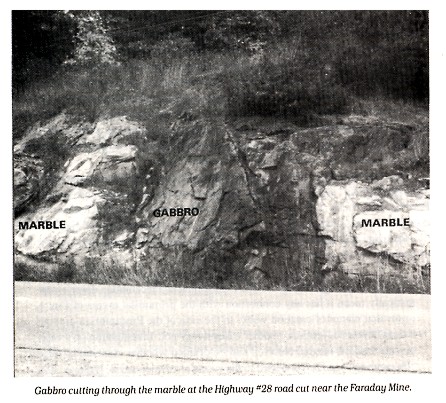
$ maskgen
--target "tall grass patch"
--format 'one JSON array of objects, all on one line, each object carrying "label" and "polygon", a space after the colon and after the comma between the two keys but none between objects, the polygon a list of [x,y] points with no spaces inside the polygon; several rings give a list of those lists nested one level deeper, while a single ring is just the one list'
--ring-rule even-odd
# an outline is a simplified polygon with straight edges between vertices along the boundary
[{"label": "tall grass patch", "polygon": [[263,116],[279,116],[304,122],[310,120],[313,115],[342,114],[347,110],[348,97],[344,90],[337,84],[329,64],[312,55],[303,44],[297,41],[290,41],[273,48],[266,49],[257,55],[239,55],[225,70],[222,75],[227,102],[229,115],[240,116],[258,115]]}]

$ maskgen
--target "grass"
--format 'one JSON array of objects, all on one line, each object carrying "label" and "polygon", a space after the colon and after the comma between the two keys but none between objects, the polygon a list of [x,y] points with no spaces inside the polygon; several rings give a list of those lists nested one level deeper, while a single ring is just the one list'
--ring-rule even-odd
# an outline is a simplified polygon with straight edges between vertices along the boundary
[{"label": "grass", "polygon": [[242,56],[237,59],[222,73],[225,93],[227,98],[228,114],[238,116],[278,116],[298,121],[303,124],[310,121],[313,115],[326,114],[342,114],[347,110],[348,96],[332,77],[327,74],[322,65],[317,63],[301,44],[294,41],[282,44],[265,52],[259,57]]},{"label": "grass", "polygon": [[236,270],[230,265],[208,259],[206,268],[193,268],[189,261],[191,257],[178,250],[172,256],[179,252],[176,264],[169,262],[158,267],[154,270],[149,266],[137,268],[135,262],[120,263],[117,259],[110,258],[104,261],[101,257],[93,257],[85,259],[80,265],[71,260],[58,263],[44,263],[16,262],[14,272],[14,279],[18,281],[40,281],[74,283],[177,287],[186,288],[203,288],[302,291],[373,293],[431,294],[430,274],[430,267],[424,270],[412,268],[402,264],[398,271],[385,266],[384,260],[380,260],[375,267],[375,273],[360,271],[356,274],[348,274],[342,271],[334,271],[324,276],[321,282],[321,275],[307,271],[295,271],[292,283],[286,284],[269,284],[255,282],[249,277],[247,272]]},{"label": "grass", "polygon": [[352,100],[348,113],[353,116],[358,115],[370,118],[370,122],[377,121],[387,123],[398,122],[417,127],[423,127],[428,128],[429,120],[429,116],[427,112],[426,107],[419,103],[414,103],[398,100],[393,100],[382,97],[375,96],[375,97],[360,98],[355,96]]},{"label": "grass", "polygon": [[88,70],[81,68],[62,68],[57,75],[49,80],[32,84],[21,93],[15,95],[13,103],[13,125],[15,138],[20,138],[28,127],[36,122],[45,120],[63,111],[93,121],[102,116],[126,115],[131,118],[145,122],[162,112],[179,115],[186,110],[196,114],[213,114],[222,112],[216,102],[216,89],[201,76],[202,70],[207,68],[207,56],[193,59],[172,60],[169,67],[161,69],[156,60],[134,61],[118,66],[103,66]]},{"label": "grass", "polygon": [[[87,69],[73,66],[63,66],[52,78],[30,84],[20,92],[15,93],[13,99],[13,122],[14,136],[18,139],[30,125],[56,115],[62,111],[94,121],[101,116],[127,115],[143,122],[148,121],[162,113],[177,117],[186,112],[195,116],[212,117],[251,116],[258,115],[263,116],[282,117],[293,120],[302,125],[307,125],[317,115],[356,113],[382,116],[392,114],[391,103],[379,104],[386,97],[379,97],[373,102],[362,101],[340,86],[335,73],[329,64],[330,60],[314,56],[300,41],[288,40],[255,54],[239,51],[191,53],[184,56],[159,59],[131,60],[116,66],[105,65]],[[403,118],[412,119],[420,114],[408,110]],[[401,106],[396,102],[393,111],[401,111]]]},{"label": "grass", "polygon": [[69,282],[93,284],[104,284],[127,285],[146,285],[143,277],[137,273],[135,266],[132,262],[128,262],[129,264],[124,265],[113,259],[104,260],[99,257],[92,257],[84,260],[82,264],[78,265],[75,275],[71,278]]},{"label": "grass", "polygon": [[[29,126],[39,121],[43,121],[64,111],[71,115],[94,121],[101,117],[125,115],[146,125],[149,139],[160,141],[169,137],[171,123],[182,116],[212,120],[223,119],[229,120],[241,116],[263,116],[288,119],[302,126],[310,125],[320,115],[362,116],[369,122],[400,122],[415,126],[417,130],[411,146],[417,159],[425,163],[429,152],[428,115],[425,106],[387,98],[380,93],[363,100],[340,86],[335,73],[327,67],[330,61],[315,57],[297,40],[282,42],[255,55],[240,51],[221,53],[208,52],[164,59],[130,60],[118,66],[97,66],[88,70],[80,67],[63,67],[53,78],[31,84],[13,97],[13,122],[14,138],[19,139]],[[256,285],[243,274],[216,257],[199,271],[186,272],[183,265],[165,266],[163,270],[153,271],[148,267],[144,273],[115,261],[104,262],[96,259],[88,259],[78,267],[72,262],[61,263],[58,269],[49,272],[40,266],[33,272],[29,265],[16,264],[16,279],[122,284],[166,285],[184,287],[262,288],[264,284]],[[396,276],[374,274],[352,277],[340,272],[334,274],[332,280],[321,283],[319,275],[309,272],[298,272],[292,284],[288,284],[285,289],[296,290],[346,291],[357,292],[431,292],[428,277],[408,271]],[[47,183],[54,182],[59,164],[53,164]],[[104,213],[125,215],[125,205],[119,210],[110,210]],[[48,150],[53,149],[53,139],[48,138]],[[122,228],[109,229],[112,235]],[[62,154],[57,161],[63,161]]]},{"label": "grass", "polygon": [[355,273],[348,274],[340,270],[334,271],[327,274],[322,283],[317,287],[320,291],[337,292],[343,292],[392,293],[430,294],[431,290],[430,279],[430,266],[422,269],[413,267],[410,265],[401,263],[392,265],[386,256],[378,256],[374,265],[363,266],[355,269]]}]

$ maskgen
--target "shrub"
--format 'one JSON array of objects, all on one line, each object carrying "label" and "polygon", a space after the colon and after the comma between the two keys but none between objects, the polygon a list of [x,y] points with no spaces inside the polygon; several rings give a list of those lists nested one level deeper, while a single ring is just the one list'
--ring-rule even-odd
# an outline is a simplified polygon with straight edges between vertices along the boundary
[{"label": "shrub", "polygon": [[321,114],[339,114],[345,112],[347,105],[347,97],[345,93],[334,81],[323,64],[307,52],[302,44],[292,41],[276,48],[265,50],[260,58],[253,58],[246,56],[239,56],[234,64],[224,72],[223,79],[228,105],[228,111],[230,115],[241,116],[247,115],[278,116],[295,119],[305,122],[311,119],[312,115]]},{"label": "shrub", "polygon": [[427,104],[429,97],[429,86],[428,53],[426,48],[416,44],[387,44],[372,49],[359,44],[353,44],[342,51],[335,62],[335,66],[340,84],[345,86],[353,93],[362,97],[367,96],[380,95],[381,97],[399,100],[420,102]]},{"label": "shrub", "polygon": [[58,282],[72,282],[74,279],[76,271],[76,267],[72,260],[62,261],[57,263],[40,261],[35,260],[25,257],[17,257],[14,266],[14,281],[35,281]]},{"label": "shrub", "polygon": [[[153,121],[154,116],[158,118],[161,110],[177,117],[186,111],[197,115],[218,114],[222,115],[224,102],[221,98],[221,92],[216,86],[212,76],[215,66],[211,61],[213,57],[206,55],[200,56],[196,55],[185,58],[173,58],[167,65],[161,66],[157,60],[133,61],[119,65],[103,65],[90,68],[83,66],[65,66],[55,77],[35,83],[22,93],[15,96],[13,102],[13,123],[14,137],[19,138],[29,126],[39,121],[48,119],[64,111],[72,115],[87,117],[91,122],[103,115],[125,115],[141,121]],[[214,60],[220,60],[217,56]]]},{"label": "shrub", "polygon": [[97,11],[77,11],[66,13],[77,24],[77,32],[76,39],[77,45],[74,53],[74,57],[66,61],[67,64],[75,64],[86,65],[93,68],[102,65],[110,65],[117,64],[117,51],[113,41],[104,26],[104,22],[101,14]]},{"label": "shrub", "polygon": [[158,61],[163,63],[164,65],[169,64],[172,60],[180,58],[189,57],[194,52],[195,46],[193,42],[188,38],[184,37],[177,33],[171,33],[164,39],[159,41],[153,45],[150,53],[152,57]]},{"label": "shrub", "polygon": [[260,51],[263,47],[269,41],[271,37],[279,33],[281,29],[273,14],[269,11],[255,10],[246,10],[242,11],[229,11],[211,16],[201,24],[206,27],[202,40],[204,46],[208,49],[218,50],[241,49],[254,53]]},{"label": "shrub", "polygon": [[[85,116],[92,121],[103,115],[126,115],[144,122],[157,120],[161,112],[165,116],[177,118],[187,111],[196,117],[267,116],[277,116],[291,119],[305,126],[319,115],[332,114],[342,114],[353,109],[357,101],[350,94],[355,91],[364,94],[374,94],[376,99],[386,100],[389,92],[397,95],[390,84],[386,84],[389,91],[381,91],[378,82],[384,83],[388,76],[384,61],[385,57],[378,55],[376,60],[361,54],[346,60],[337,60],[335,53],[316,49],[310,44],[293,39],[270,47],[263,47],[260,52],[236,49],[220,53],[210,52],[194,53],[191,40],[173,34],[153,47],[153,58],[145,60],[130,60],[119,65],[101,63],[90,69],[81,65],[65,66],[51,79],[47,79],[29,86],[26,91],[14,95],[13,106],[14,135],[19,137],[30,124],[49,118],[64,110],[71,114]],[[404,77],[414,76],[419,58],[415,57],[405,61]]]}]

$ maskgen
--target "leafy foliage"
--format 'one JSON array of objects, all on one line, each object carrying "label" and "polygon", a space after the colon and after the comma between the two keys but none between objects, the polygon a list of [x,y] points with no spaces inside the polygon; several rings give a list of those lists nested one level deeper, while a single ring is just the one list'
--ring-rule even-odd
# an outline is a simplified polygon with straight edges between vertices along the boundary
[{"label": "leafy foliage", "polygon": [[[274,49],[284,43],[300,42],[298,59],[289,56],[285,64],[289,72],[266,72],[272,66],[264,66],[262,73],[254,69],[253,73],[266,74],[264,79],[291,80],[289,86],[299,85],[299,79],[292,80],[299,73],[301,81],[309,81],[314,93],[318,80],[311,75],[309,61],[314,60],[316,64],[315,74],[326,65],[332,77],[332,97],[343,97],[335,86],[341,86],[350,93],[361,96],[378,96],[428,103],[428,15],[426,11],[264,11],[258,10],[236,11],[202,11],[180,10],[176,11],[13,11],[13,82],[15,90],[20,90],[42,78],[54,76],[67,60],[71,63],[97,65],[153,59],[163,62],[201,52],[226,53],[237,50],[258,58],[262,57],[266,49]],[[257,93],[273,90],[254,80],[251,90]],[[289,100],[290,94],[281,93],[277,100]],[[293,48],[287,48],[292,54],[297,55]],[[322,103],[331,98],[323,95]],[[325,89],[317,88],[317,92],[324,93]]]},{"label": "leafy foliage", "polygon": [[217,50],[240,49],[247,50],[251,52],[258,52],[269,40],[280,32],[280,27],[270,12],[266,11],[261,11],[250,10],[246,11],[236,11],[211,16],[209,20],[205,22],[206,27],[203,39],[203,43],[206,48]]},{"label": "leafy foliage", "polygon": [[105,64],[117,64],[117,51],[112,39],[108,34],[104,26],[103,18],[98,11],[80,11],[75,13],[71,12],[66,14],[75,21],[77,26],[76,43],[77,43],[73,58],[67,60],[65,63],[73,65],[76,64],[94,66]]},{"label": "leafy foliage", "polygon": [[21,90],[34,82],[56,74],[63,62],[73,54],[75,46],[74,39],[77,24],[60,11],[20,11],[12,11],[12,79],[14,92]]}]

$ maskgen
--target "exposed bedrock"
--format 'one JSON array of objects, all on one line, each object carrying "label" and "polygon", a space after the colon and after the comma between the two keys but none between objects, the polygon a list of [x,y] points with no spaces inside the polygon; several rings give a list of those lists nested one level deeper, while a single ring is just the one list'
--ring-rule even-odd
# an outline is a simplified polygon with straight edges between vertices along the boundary
[{"label": "exposed bedrock", "polygon": [[[100,266],[103,271],[125,270],[127,282],[162,285],[267,288],[281,286],[296,289],[314,289],[333,271],[355,274],[375,273],[377,265],[384,271],[394,273],[409,267],[416,270],[429,266],[428,168],[419,157],[419,146],[415,147],[421,129],[397,123],[358,123],[303,129],[290,123],[255,120],[228,123],[179,118],[170,127],[168,138],[151,140],[146,127],[125,117],[104,119],[93,124],[83,123],[61,114],[44,125],[33,127],[17,145],[14,171],[16,219],[15,251],[21,262],[47,263],[49,268],[58,262],[71,262],[86,276]],[[65,221],[64,229],[19,229],[19,222]]]}]

